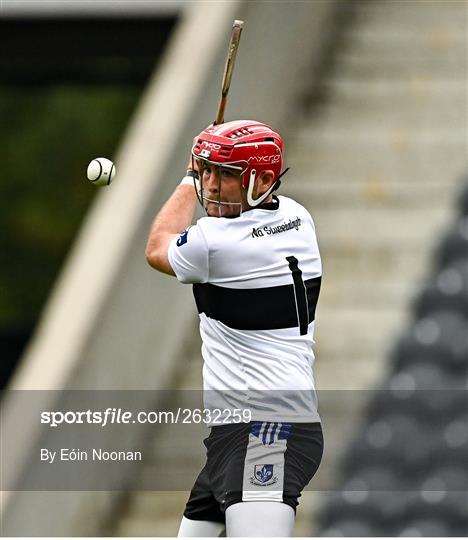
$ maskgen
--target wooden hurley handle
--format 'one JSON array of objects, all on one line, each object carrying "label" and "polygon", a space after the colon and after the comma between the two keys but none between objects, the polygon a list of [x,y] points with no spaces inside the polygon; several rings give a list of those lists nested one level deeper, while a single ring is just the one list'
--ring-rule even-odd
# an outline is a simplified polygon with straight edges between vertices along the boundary
[{"label": "wooden hurley handle", "polygon": [[244,22],[240,20],[235,20],[233,24],[231,38],[229,45],[222,83],[221,93],[221,97],[216,118],[214,125],[218,125],[224,122],[224,114],[227,102],[227,98],[232,78],[237,51],[239,44]]}]

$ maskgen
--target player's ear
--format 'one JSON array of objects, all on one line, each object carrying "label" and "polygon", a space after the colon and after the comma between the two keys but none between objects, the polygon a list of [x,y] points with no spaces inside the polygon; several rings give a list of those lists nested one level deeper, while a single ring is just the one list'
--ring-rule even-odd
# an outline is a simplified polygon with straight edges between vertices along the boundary
[{"label": "player's ear", "polygon": [[261,194],[267,191],[272,185],[274,181],[274,172],[271,170],[264,170],[259,174],[258,179],[258,190],[259,194]]}]

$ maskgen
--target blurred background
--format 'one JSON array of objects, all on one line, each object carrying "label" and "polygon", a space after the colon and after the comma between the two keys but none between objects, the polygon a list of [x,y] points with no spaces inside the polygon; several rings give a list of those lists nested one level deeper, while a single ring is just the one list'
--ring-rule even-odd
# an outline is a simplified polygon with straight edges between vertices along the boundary
[{"label": "blurred background", "polygon": [[[464,0],[435,0],[185,1],[2,1],[0,9],[0,115],[2,262],[0,269],[0,309],[2,430],[18,424],[15,460],[1,460],[10,482],[35,473],[33,456],[40,439],[35,420],[23,415],[17,390],[45,390],[42,406],[58,406],[61,390],[145,390],[143,402],[150,408],[173,405],[158,389],[201,389],[201,359],[196,314],[189,288],[151,270],[144,260],[144,246],[153,217],[183,175],[192,137],[214,119],[232,20],[246,20],[225,119],[254,118],[275,126],[286,140],[286,165],[292,167],[280,189],[308,207],[315,221],[325,272],[316,325],[316,377],[326,442],[322,466],[302,498],[295,533],[299,536],[468,536],[468,310],[467,51],[468,3]],[[154,426],[142,433],[150,460],[117,478],[117,491],[3,491],[0,503],[2,536],[175,536],[188,493],[168,484],[165,492],[148,489],[149,476],[184,474],[190,485],[204,461],[200,436]],[[116,160],[117,176],[110,188],[96,188],[86,181],[86,164],[99,155]]]}]

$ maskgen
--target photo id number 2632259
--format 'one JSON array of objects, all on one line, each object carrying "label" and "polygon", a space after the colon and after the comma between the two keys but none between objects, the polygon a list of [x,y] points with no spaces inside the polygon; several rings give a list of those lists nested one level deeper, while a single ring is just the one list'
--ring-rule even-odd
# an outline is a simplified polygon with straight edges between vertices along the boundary
[{"label": "photo id number 2632259", "polygon": [[227,408],[223,409],[217,408],[191,409],[186,408],[181,410],[182,423],[194,423],[217,424],[246,423],[250,422],[252,417],[252,413],[250,409],[233,409]]}]

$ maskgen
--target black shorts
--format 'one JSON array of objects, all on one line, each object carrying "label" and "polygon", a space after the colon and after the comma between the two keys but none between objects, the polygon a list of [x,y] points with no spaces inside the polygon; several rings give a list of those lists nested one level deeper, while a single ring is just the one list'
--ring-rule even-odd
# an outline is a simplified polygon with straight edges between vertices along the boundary
[{"label": "black shorts", "polygon": [[274,501],[286,503],[295,510],[302,491],[316,473],[322,457],[323,449],[323,437],[320,423],[285,423],[253,421],[249,423],[222,425],[211,428],[210,434],[204,441],[207,451],[207,460],[195,483],[186,506],[184,516],[189,519],[225,522],[225,511],[230,505],[245,501]]}]

